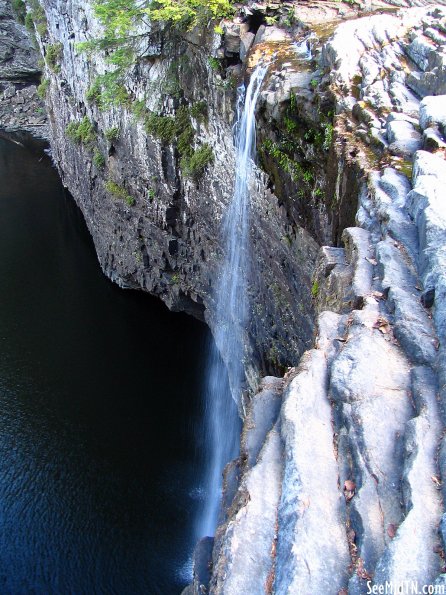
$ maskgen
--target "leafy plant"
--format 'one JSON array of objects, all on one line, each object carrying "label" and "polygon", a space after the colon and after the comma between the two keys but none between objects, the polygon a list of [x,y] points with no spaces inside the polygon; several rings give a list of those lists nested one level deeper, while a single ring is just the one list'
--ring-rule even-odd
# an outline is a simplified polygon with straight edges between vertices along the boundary
[{"label": "leafy plant", "polygon": [[41,82],[37,88],[37,93],[39,97],[43,100],[45,99],[49,86],[50,82],[49,79],[43,78]]},{"label": "leafy plant", "polygon": [[104,185],[107,192],[116,198],[124,200],[129,206],[133,206],[136,202],[134,198],[126,191],[127,190],[109,178]]},{"label": "leafy plant", "polygon": [[93,157],[93,161],[94,165],[98,168],[102,168],[106,165],[106,160],[103,154],[97,149],[95,149]]},{"label": "leafy plant", "polygon": [[29,0],[28,4],[30,8],[30,12],[27,13],[25,17],[25,26],[31,31],[36,30],[41,37],[45,37],[47,34],[47,19],[44,10],[40,4],[38,0]]},{"label": "leafy plant", "polygon": [[95,142],[96,138],[96,134],[94,126],[86,115],[80,122],[70,122],[67,126],[65,130],[68,137],[74,142],[80,144],[91,145]]},{"label": "leafy plant", "polygon": [[25,23],[26,11],[26,6],[23,0],[12,0],[11,4],[14,12],[19,23],[23,24]]},{"label": "leafy plant", "polygon": [[111,142],[116,141],[119,137],[120,131],[118,127],[112,127],[112,128],[105,130],[105,136],[107,140]]},{"label": "leafy plant", "polygon": [[190,157],[186,156],[181,160],[181,167],[185,175],[197,181],[202,175],[208,165],[214,161],[214,157],[212,149],[208,144],[201,145],[201,147],[194,151]]},{"label": "leafy plant", "polygon": [[48,44],[45,48],[45,59],[47,64],[49,68],[55,72],[60,72],[60,60],[62,56],[63,46],[61,42],[53,44]]},{"label": "leafy plant", "polygon": [[208,62],[211,69],[217,72],[220,70],[221,64],[219,59],[211,56],[211,57],[208,58]]}]

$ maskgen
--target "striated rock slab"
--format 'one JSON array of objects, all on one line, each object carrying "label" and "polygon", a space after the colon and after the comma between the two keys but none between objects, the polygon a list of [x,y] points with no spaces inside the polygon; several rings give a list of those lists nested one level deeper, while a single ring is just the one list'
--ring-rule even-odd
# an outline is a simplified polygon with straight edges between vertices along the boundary
[{"label": "striated rock slab", "polygon": [[[334,448],[331,409],[327,394],[328,369],[326,355],[323,350],[311,350],[304,355],[284,395],[284,403],[281,413],[281,432],[285,450],[284,473],[281,498],[278,511],[278,539],[274,589],[276,593],[300,593],[304,594],[317,593],[337,594],[346,584],[348,568],[350,561],[344,524],[344,501],[338,486],[339,478]],[[336,336],[339,319],[335,314],[329,320],[329,338]],[[330,340],[322,336],[321,342]]]},{"label": "striated rock slab", "polygon": [[277,424],[268,434],[256,464],[243,478],[236,499],[239,503],[238,509],[226,526],[222,538],[222,546],[214,563],[213,576],[209,591],[214,595],[233,595],[237,593],[261,594],[267,590],[267,584],[271,585],[275,552],[275,543],[277,528],[277,508],[280,496],[280,489],[282,474],[282,446]]}]

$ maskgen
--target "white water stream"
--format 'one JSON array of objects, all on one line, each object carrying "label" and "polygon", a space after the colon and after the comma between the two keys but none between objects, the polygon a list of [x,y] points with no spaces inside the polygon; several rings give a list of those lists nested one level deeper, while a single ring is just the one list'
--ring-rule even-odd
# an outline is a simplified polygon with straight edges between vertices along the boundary
[{"label": "white water stream", "polygon": [[[205,482],[205,506],[198,528],[199,536],[213,535],[217,526],[222,484],[222,472],[226,464],[238,455],[240,432],[240,422],[238,414],[238,406],[245,380],[244,367],[244,334],[248,323],[249,307],[247,296],[247,282],[250,266],[250,243],[249,239],[250,217],[250,181],[255,153],[255,108],[262,82],[267,70],[267,65],[259,64],[252,74],[246,93],[243,87],[239,89],[239,99],[237,108],[236,141],[236,165],[234,194],[223,221],[222,235],[225,255],[216,289],[216,322],[214,335],[215,343],[210,349],[206,381],[207,425],[206,447],[208,451],[208,466]],[[223,355],[226,365],[226,370],[219,354]],[[225,379],[229,375],[230,389]]]}]

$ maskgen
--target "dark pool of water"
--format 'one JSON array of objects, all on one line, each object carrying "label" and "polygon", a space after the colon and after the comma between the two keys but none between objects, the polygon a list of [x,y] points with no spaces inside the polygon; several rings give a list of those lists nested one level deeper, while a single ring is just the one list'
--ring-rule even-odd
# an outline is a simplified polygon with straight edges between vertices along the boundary
[{"label": "dark pool of water", "polygon": [[65,195],[51,164],[6,141],[0,140],[0,594],[119,594],[179,594],[187,579],[186,567],[196,538],[193,529],[200,504],[197,492],[201,479],[200,445],[202,410],[201,389],[202,348],[206,333],[204,326],[184,315],[170,313],[160,302],[140,293],[121,290],[102,275],[84,221],[72,199]]}]

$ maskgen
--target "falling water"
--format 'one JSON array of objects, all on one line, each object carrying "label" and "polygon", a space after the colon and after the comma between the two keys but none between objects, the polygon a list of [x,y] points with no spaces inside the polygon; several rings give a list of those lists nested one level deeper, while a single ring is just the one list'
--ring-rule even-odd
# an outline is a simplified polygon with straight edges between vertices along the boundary
[{"label": "falling water", "polygon": [[[223,222],[222,236],[225,247],[225,257],[222,266],[216,296],[215,343],[210,349],[206,381],[207,385],[206,410],[207,434],[206,443],[209,458],[205,489],[205,509],[199,525],[199,536],[213,535],[217,524],[222,481],[222,472],[225,465],[238,454],[240,425],[238,406],[245,378],[243,361],[244,355],[244,335],[248,319],[247,281],[249,270],[249,221],[250,199],[249,185],[255,150],[255,106],[268,65],[259,64],[252,74],[246,93],[243,87],[239,88],[236,127],[236,172],[234,194]],[[229,376],[230,388],[225,380]],[[225,369],[220,353],[225,361]]]}]

